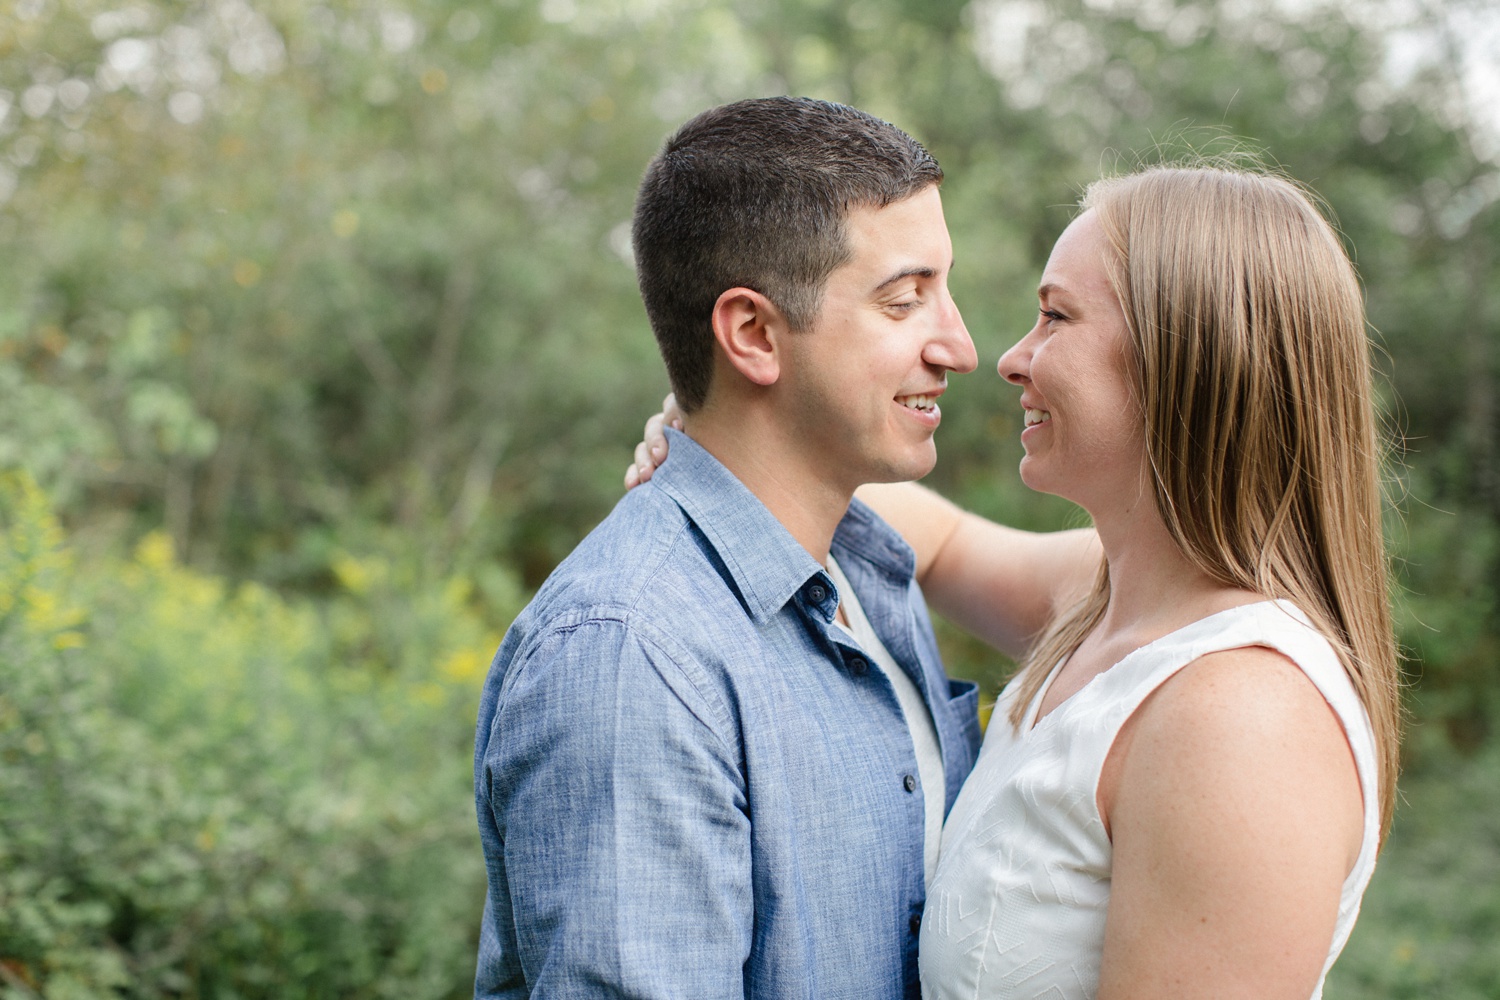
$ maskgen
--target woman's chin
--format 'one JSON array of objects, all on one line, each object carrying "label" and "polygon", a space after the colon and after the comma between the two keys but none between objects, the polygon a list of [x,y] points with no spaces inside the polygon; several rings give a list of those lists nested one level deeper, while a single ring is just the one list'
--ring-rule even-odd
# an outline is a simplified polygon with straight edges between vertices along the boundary
[{"label": "woman's chin", "polygon": [[1033,491],[1044,493],[1052,492],[1047,488],[1045,472],[1038,467],[1038,462],[1029,455],[1024,455],[1019,464],[1019,476],[1023,484]]},{"label": "woman's chin", "polygon": [[1076,490],[1069,490],[1058,477],[1049,473],[1044,463],[1029,456],[1023,456],[1019,466],[1019,476],[1024,485],[1035,492],[1061,497],[1077,503]]}]

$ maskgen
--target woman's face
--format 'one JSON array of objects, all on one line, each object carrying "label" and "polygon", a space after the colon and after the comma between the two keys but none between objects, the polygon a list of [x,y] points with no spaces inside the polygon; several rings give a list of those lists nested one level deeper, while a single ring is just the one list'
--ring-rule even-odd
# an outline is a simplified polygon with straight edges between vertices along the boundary
[{"label": "woman's face", "polygon": [[1147,470],[1142,411],[1131,394],[1127,354],[1127,329],[1120,303],[1110,284],[1107,263],[1111,251],[1095,212],[1087,211],[1072,222],[1055,244],[1039,284],[1039,317],[1030,332],[999,359],[999,375],[1023,389],[1020,401],[1026,415],[1021,439],[1026,451],[1019,468],[1023,481],[1032,489],[1065,497],[1089,510],[1096,519],[1118,509],[1134,509],[1146,495]]}]

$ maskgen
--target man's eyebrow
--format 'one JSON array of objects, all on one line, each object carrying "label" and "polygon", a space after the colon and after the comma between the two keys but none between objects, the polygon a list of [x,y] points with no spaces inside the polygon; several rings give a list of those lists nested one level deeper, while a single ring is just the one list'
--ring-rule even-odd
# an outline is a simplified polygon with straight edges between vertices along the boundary
[{"label": "man's eyebrow", "polygon": [[[930,267],[923,266],[904,269],[892,275],[876,286],[872,291],[877,293],[902,280],[910,277],[933,278],[938,275],[938,271]],[[950,272],[953,267],[950,263]]]}]

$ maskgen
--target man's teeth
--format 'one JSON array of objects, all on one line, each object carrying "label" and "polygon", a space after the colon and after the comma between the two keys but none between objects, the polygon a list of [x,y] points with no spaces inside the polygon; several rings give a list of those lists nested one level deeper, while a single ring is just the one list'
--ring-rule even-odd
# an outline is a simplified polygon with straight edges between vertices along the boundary
[{"label": "man's teeth", "polygon": [[897,402],[906,407],[924,412],[932,410],[936,403],[936,397],[931,395],[910,395],[908,396],[897,397]]},{"label": "man's teeth", "polygon": [[1050,412],[1043,410],[1026,408],[1024,411],[1024,424],[1028,427],[1046,422],[1050,420]]}]

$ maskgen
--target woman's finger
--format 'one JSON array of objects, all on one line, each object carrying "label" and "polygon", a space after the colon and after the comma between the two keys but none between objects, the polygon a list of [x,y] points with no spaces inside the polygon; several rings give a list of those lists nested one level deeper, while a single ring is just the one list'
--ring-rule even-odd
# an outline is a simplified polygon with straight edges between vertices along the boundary
[{"label": "woman's finger", "polygon": [[668,393],[663,402],[662,413],[667,425],[679,430],[683,429],[682,414],[673,393]]},{"label": "woman's finger", "polygon": [[657,463],[652,456],[648,444],[643,441],[636,446],[635,453],[635,464],[638,471],[639,482],[649,481],[657,466]]},{"label": "woman's finger", "polygon": [[664,430],[665,422],[665,413],[657,413],[647,420],[644,431],[643,443],[653,464],[659,464],[666,455],[667,447]]}]

